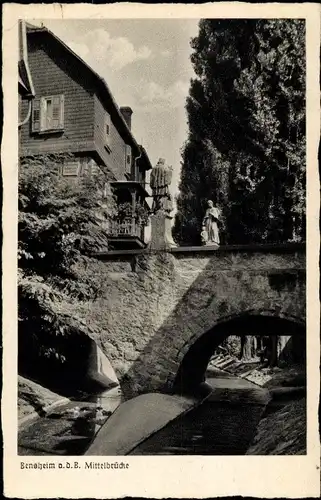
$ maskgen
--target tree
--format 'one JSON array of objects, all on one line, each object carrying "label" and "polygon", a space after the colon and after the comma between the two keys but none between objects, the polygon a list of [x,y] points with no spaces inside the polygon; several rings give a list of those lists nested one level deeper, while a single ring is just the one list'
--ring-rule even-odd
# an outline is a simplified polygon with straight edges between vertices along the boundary
[{"label": "tree", "polygon": [[180,191],[177,201],[178,212],[175,220],[174,235],[180,244],[195,244],[200,242],[199,236],[206,199],[211,198],[222,210],[225,223],[225,239],[232,243],[299,241],[305,239],[305,28],[303,20],[239,20],[202,20],[199,25],[199,35],[191,41],[193,50],[192,61],[196,75],[191,84],[186,106],[188,116],[189,134],[183,149]]},{"label": "tree", "polygon": [[18,250],[19,262],[19,369],[24,373],[37,375],[40,366],[46,366],[50,361],[65,362],[65,339],[69,336],[85,337],[91,330],[82,320],[77,310],[82,302],[93,300],[100,294],[102,288],[101,277],[87,273],[86,266],[92,252],[107,248],[107,237],[106,228],[102,222],[113,216],[115,209],[113,197],[106,194],[104,176],[87,175],[77,178],[77,182],[71,182],[59,174],[63,158],[60,154],[21,159],[19,170],[19,246]]}]

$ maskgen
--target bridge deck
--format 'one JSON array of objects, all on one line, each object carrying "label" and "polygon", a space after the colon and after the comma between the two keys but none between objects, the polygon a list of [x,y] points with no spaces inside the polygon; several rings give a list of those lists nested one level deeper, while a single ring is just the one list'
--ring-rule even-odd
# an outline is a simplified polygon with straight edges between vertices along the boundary
[{"label": "bridge deck", "polygon": [[162,253],[166,252],[174,254],[222,254],[235,252],[244,253],[279,253],[284,254],[296,252],[305,252],[306,247],[306,243],[284,243],[282,244],[261,244],[239,245],[232,245],[220,246],[219,248],[208,246],[181,246],[170,248],[166,250],[162,249],[158,250],[148,248],[143,249],[121,250],[103,251],[93,253],[93,256],[102,260],[107,259],[111,259],[114,257],[143,255],[147,255],[153,253]]}]

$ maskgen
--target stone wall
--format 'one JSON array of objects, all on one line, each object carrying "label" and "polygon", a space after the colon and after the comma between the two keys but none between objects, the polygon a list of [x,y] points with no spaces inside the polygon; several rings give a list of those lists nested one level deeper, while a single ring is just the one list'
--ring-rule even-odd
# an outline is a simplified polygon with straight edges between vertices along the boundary
[{"label": "stone wall", "polygon": [[93,303],[87,315],[87,322],[92,320],[99,324],[100,338],[96,339],[111,362],[127,393],[133,395],[141,392],[170,390],[183,359],[198,339],[211,332],[211,339],[215,336],[215,327],[223,323],[233,325],[233,320],[243,315],[285,318],[304,327],[305,319],[305,252],[240,252],[236,251],[198,252],[179,252],[175,249],[175,253],[167,252],[117,256],[111,260],[93,262],[91,272],[100,273],[104,286],[104,295]]}]

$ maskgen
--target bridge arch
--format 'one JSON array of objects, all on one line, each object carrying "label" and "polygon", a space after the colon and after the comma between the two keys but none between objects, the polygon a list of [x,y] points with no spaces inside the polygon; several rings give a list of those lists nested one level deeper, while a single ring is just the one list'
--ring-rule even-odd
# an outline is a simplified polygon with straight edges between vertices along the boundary
[{"label": "bridge arch", "polygon": [[110,359],[127,397],[132,397],[140,393],[156,391],[161,392],[170,392],[184,358],[191,349],[194,354],[198,345],[203,343],[210,331],[215,338],[228,325],[230,333],[249,317],[279,318],[279,330],[289,326],[284,320],[301,326],[303,331],[306,312],[305,247],[294,245],[277,246],[261,245],[249,247],[222,247],[216,251],[208,247],[176,248],[169,252],[144,252],[137,254],[111,252],[99,257],[106,261],[102,267],[98,261],[93,271],[105,277],[105,293],[94,304],[89,319],[97,318],[104,333],[99,338],[103,351]]},{"label": "bridge arch", "polygon": [[290,315],[286,315],[280,312],[272,310],[257,310],[253,309],[242,313],[228,316],[221,318],[209,329],[198,335],[192,335],[188,341],[183,344],[176,357],[177,363],[177,369],[176,373],[169,376],[167,383],[167,387],[174,392],[180,392],[192,390],[202,382],[209,362],[214,352],[224,339],[231,335],[257,335],[255,336],[273,335],[277,336],[284,335],[290,336],[297,339],[301,342],[305,342],[305,323],[302,318]]}]

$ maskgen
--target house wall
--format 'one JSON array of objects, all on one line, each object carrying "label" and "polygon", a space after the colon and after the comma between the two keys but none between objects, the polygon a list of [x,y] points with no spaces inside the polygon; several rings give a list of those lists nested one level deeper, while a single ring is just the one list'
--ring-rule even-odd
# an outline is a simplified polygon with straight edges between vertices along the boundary
[{"label": "house wall", "polygon": [[[29,65],[37,97],[59,94],[64,94],[65,98],[64,111],[64,130],[60,132],[39,134],[31,132],[31,120],[21,127],[21,154],[28,154],[58,152],[71,152],[91,150],[94,148],[94,83],[89,71],[84,68],[79,72],[79,62],[71,56],[51,37],[45,33],[28,33],[28,53]],[[22,98],[20,109],[21,117],[27,116],[28,102]]]},{"label": "house wall", "polygon": [[125,158],[126,148],[126,144],[114,124],[111,116],[110,129],[110,136],[109,147],[105,148],[107,144],[105,130],[105,123],[106,113],[110,114],[110,110],[102,102],[98,95],[94,95],[94,106],[95,128],[94,132],[95,144],[97,150],[104,161],[108,168],[114,175],[116,180],[126,180],[125,174],[126,172]]},{"label": "house wall", "polygon": [[[126,165],[125,161],[126,145],[129,141],[124,140],[114,122],[115,111],[112,101],[104,98],[97,86],[97,81],[90,71],[58,43],[50,34],[37,32],[38,33],[28,33],[28,59],[37,98],[51,95],[64,94],[64,130],[51,133],[32,133],[31,120],[20,128],[20,154],[25,155],[41,153],[50,153],[69,152],[76,153],[92,151],[96,151],[100,158],[96,155],[95,159],[101,164],[105,164],[115,180],[126,180]],[[111,116],[110,149],[106,148],[105,129],[105,119],[107,111]],[[19,116],[22,120],[27,116],[28,108],[28,101],[22,98],[19,107]],[[134,176],[134,165],[132,165],[132,179],[142,180],[143,176]],[[132,151],[133,160],[139,154],[133,146]]]}]

